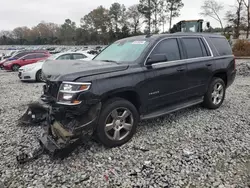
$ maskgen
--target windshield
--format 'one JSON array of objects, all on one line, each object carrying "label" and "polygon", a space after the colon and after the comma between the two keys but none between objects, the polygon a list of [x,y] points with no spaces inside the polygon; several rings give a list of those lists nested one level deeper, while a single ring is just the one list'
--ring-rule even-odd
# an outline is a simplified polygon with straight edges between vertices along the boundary
[{"label": "windshield", "polygon": [[125,62],[132,62],[139,58],[143,51],[147,46],[150,43],[146,41],[124,41],[120,42],[118,41],[112,44],[104,50],[97,56],[93,59],[95,60],[102,61],[106,61]]}]

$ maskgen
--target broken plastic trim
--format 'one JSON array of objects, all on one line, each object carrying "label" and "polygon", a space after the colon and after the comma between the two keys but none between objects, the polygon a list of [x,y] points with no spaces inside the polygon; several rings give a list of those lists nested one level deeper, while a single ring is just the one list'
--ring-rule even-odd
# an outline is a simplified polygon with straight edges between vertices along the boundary
[{"label": "broken plastic trim", "polygon": [[71,152],[73,152],[83,141],[85,139],[87,139],[86,135],[84,139],[83,139],[83,137],[77,139],[73,142],[69,144],[63,146],[63,147],[58,145],[50,136],[45,135],[39,139],[40,147],[40,148],[35,150],[31,153],[27,154],[26,153],[22,153],[15,157],[18,163],[19,164],[23,164],[38,159],[41,155],[46,154],[47,154],[53,159],[58,158],[63,159],[69,156]]},{"label": "broken plastic trim", "polygon": [[50,107],[48,106],[43,105],[39,103],[33,103],[31,104],[30,104],[27,110],[22,117],[18,120],[19,124],[24,125],[29,125],[40,124],[46,120],[49,115]]},{"label": "broken plastic trim", "polygon": [[92,135],[96,123],[98,119],[101,108],[101,102],[97,103],[90,108],[88,112],[88,115],[90,118],[88,122],[86,122],[73,130],[69,130],[65,125],[63,125],[53,117],[54,115],[52,111],[52,105],[43,102],[39,103],[31,104],[25,114],[18,120],[21,122],[27,124],[38,124],[44,122],[47,127],[47,131],[38,139],[40,146],[40,148],[35,150],[31,153],[27,154],[26,153],[22,153],[16,157],[18,163],[21,164],[37,159],[40,155],[46,154],[50,155],[53,159],[58,158],[64,159],[81,144],[90,139]]}]

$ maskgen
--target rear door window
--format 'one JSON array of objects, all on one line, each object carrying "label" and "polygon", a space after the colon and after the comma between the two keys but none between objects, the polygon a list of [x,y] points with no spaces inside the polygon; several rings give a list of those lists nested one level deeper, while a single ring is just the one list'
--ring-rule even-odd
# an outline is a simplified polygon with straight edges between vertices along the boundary
[{"label": "rear door window", "polygon": [[203,40],[201,39],[199,39],[202,51],[204,57],[207,56],[211,56],[210,52],[208,51]]},{"label": "rear door window", "polygon": [[70,60],[71,58],[71,54],[64,54],[66,55],[62,55],[57,58],[57,60]]},{"label": "rear door window", "polygon": [[41,53],[40,54],[36,54],[36,58],[45,58],[47,56],[45,54]]},{"label": "rear door window", "polygon": [[74,60],[87,58],[88,57],[82,54],[73,54],[73,58]]},{"label": "rear door window", "polygon": [[199,38],[182,38],[183,43],[185,47],[187,54],[187,58],[197,58],[207,56],[207,55],[204,50],[206,48],[203,46],[204,49],[202,49],[201,43]]},{"label": "rear door window", "polygon": [[19,58],[24,56],[28,54],[27,52],[23,52],[21,53],[20,53],[14,56],[14,57],[18,59]]},{"label": "rear door window", "polygon": [[31,54],[24,56],[23,59],[35,59],[36,58],[36,54]]},{"label": "rear door window", "polygon": [[166,55],[168,61],[172,61],[179,60],[181,59],[179,47],[177,40],[178,39],[166,39],[162,41],[155,47],[151,54],[154,55],[158,54],[161,55]]},{"label": "rear door window", "polygon": [[232,55],[232,51],[231,47],[229,43],[225,38],[219,37],[210,37],[211,40],[213,44],[217,50],[219,54],[219,55],[223,56],[221,55]]}]

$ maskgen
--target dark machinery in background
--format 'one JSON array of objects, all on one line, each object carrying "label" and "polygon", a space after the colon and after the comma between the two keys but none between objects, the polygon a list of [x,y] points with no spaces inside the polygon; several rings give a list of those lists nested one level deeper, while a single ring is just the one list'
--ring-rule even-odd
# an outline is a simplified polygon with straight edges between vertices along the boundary
[{"label": "dark machinery in background", "polygon": [[[200,19],[196,20],[183,20],[174,25],[170,30],[170,33],[183,32],[203,32],[203,24],[204,20]],[[210,26],[210,23],[208,22],[207,21],[206,26],[209,30]]]}]

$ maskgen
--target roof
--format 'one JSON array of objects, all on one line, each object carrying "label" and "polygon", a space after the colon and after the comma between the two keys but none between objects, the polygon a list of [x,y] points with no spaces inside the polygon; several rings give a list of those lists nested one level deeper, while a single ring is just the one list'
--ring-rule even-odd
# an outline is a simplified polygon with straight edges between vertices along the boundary
[{"label": "roof", "polygon": [[50,55],[50,59],[57,59],[59,56],[67,54],[80,54],[78,53],[83,54],[89,57],[92,57],[93,55],[87,53],[82,51],[73,52],[69,51],[65,52],[62,52],[54,54],[51,56]]},{"label": "roof", "polygon": [[195,36],[212,37],[225,37],[223,36],[218,34],[206,33],[202,33],[186,32],[176,32],[178,33],[164,34],[153,34],[148,37],[146,36],[148,35],[142,35],[130,37],[119,40],[118,40],[119,42],[126,41],[126,40],[128,41],[132,40],[130,41],[141,40],[145,40],[151,42],[160,38],[176,36]]}]

